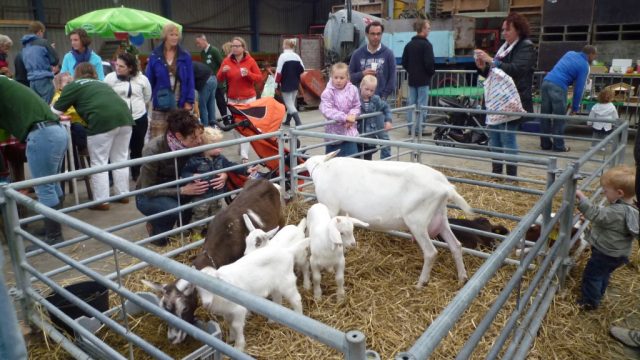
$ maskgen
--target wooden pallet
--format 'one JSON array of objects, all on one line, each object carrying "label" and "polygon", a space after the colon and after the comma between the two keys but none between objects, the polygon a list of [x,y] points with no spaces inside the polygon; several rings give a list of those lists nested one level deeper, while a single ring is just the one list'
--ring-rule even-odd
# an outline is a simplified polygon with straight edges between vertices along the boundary
[{"label": "wooden pallet", "polygon": [[[376,2],[371,2],[355,4],[352,4],[352,10],[360,12],[379,17],[383,17],[386,16],[386,8],[384,3],[378,1]],[[332,12],[336,12],[345,8],[345,5],[333,5],[332,8]]]}]

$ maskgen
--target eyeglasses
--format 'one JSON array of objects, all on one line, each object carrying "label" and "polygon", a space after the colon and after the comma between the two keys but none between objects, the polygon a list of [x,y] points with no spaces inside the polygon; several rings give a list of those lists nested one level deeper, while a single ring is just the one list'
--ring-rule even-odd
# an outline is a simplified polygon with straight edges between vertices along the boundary
[{"label": "eyeglasses", "polygon": [[243,47],[243,45],[231,45],[231,47]]},{"label": "eyeglasses", "polygon": [[377,32],[375,33],[371,32],[367,34],[370,34],[368,35],[377,36],[381,36],[382,34],[382,32]]}]

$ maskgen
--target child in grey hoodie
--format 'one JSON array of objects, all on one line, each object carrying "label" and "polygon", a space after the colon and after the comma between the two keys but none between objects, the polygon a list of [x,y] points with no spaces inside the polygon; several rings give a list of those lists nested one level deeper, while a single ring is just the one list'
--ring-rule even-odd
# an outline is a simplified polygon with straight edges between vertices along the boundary
[{"label": "child in grey hoodie", "polygon": [[[609,90],[603,90],[598,95],[598,103],[593,106],[588,117],[596,119],[618,119],[618,113],[612,101],[614,96],[613,92]],[[592,142],[592,147],[594,147],[603,139],[612,132],[614,124],[609,122],[601,122],[595,121],[590,123],[593,128],[593,139],[597,139]],[[604,151],[605,147],[600,150]]]},{"label": "child in grey hoodie", "polygon": [[585,310],[593,310],[598,307],[608,285],[609,279],[613,271],[624,264],[628,263],[633,240],[638,236],[639,230],[638,209],[632,205],[635,194],[635,169],[625,165],[615,167],[605,172],[600,179],[604,195],[608,203],[607,207],[594,205],[581,191],[575,191],[578,202],[578,210],[593,224],[587,240],[591,245],[591,256],[584,270],[581,288],[581,297],[577,303]]}]

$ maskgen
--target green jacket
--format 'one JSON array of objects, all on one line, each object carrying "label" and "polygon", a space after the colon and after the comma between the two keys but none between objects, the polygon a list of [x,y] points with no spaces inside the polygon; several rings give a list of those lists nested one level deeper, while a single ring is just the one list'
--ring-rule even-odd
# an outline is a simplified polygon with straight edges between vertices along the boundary
[{"label": "green jacket", "polygon": [[[201,56],[202,62],[208,65],[212,70],[213,74],[217,74],[223,60],[223,56],[220,50],[211,45],[209,45],[207,49],[201,51]],[[225,82],[218,82],[218,88],[223,89],[225,88]]]},{"label": "green jacket", "polygon": [[638,209],[619,200],[615,203],[608,206],[594,206],[589,199],[583,199],[578,205],[579,211],[583,213],[586,219],[590,220],[592,224],[591,230],[587,237],[587,241],[597,249],[606,255],[613,257],[629,257],[631,253],[632,242],[639,233],[639,216]]}]

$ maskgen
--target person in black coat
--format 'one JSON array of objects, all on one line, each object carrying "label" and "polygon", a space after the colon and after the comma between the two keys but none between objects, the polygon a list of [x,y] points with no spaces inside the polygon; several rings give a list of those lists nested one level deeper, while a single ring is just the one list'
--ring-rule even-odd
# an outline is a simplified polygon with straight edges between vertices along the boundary
[{"label": "person in black coat", "polygon": [[[409,96],[407,105],[417,104],[419,106],[426,106],[427,104],[429,87],[431,79],[435,72],[435,59],[432,45],[427,38],[430,31],[430,24],[428,20],[420,19],[413,25],[417,33],[405,47],[403,51],[402,60],[402,65],[408,74]],[[416,126],[409,125],[409,134],[412,133],[412,127],[418,129],[418,132],[422,127],[422,121]],[[412,115],[413,111],[408,111],[407,119],[408,123],[413,123]]]},{"label": "person in black coat", "polygon": [[[502,27],[502,34],[505,42],[493,58],[482,50],[476,49],[474,53],[476,65],[480,74],[487,77],[492,67],[501,69],[513,79],[517,89],[524,109],[528,112],[533,112],[532,91],[533,75],[536,63],[536,54],[533,44],[529,39],[530,28],[527,20],[519,14],[512,11],[504,21]],[[506,130],[508,132],[490,132],[490,139],[489,144],[492,151],[517,154],[518,150],[516,139],[516,134],[512,132],[519,130],[521,118],[497,125],[489,125],[489,129]],[[517,166],[509,163],[506,167],[507,176],[517,176]],[[493,162],[492,171],[501,175],[503,167],[502,162]]]}]

